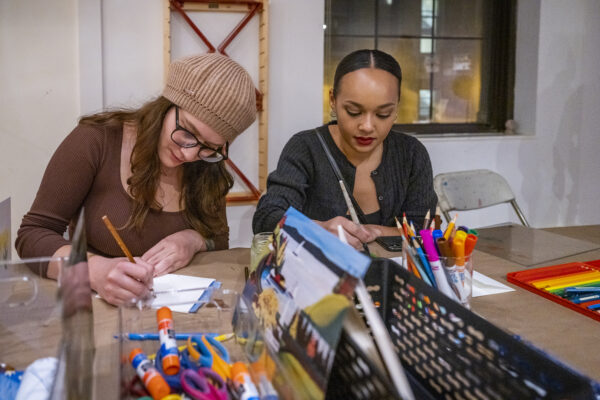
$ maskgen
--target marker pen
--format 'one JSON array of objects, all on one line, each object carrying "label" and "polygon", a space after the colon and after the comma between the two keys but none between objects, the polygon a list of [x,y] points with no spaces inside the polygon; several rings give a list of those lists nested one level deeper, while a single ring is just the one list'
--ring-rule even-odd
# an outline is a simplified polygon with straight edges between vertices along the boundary
[{"label": "marker pen", "polygon": [[470,233],[466,235],[465,242],[465,248],[464,253],[465,251],[465,256],[469,256],[471,255],[474,248],[478,239],[479,238],[475,235]]},{"label": "marker pen", "polygon": [[465,231],[457,231],[452,241],[451,247],[454,255],[458,273],[460,280],[463,287],[465,297],[461,300],[467,301],[470,294],[471,287],[470,282],[466,282],[466,280],[471,278],[466,276],[465,271],[465,239],[467,235]]},{"label": "marker pen", "polygon": [[456,296],[449,285],[441,264],[437,250],[436,250],[431,231],[426,229],[420,231],[422,242],[429,262],[439,290],[450,298],[456,299]]}]

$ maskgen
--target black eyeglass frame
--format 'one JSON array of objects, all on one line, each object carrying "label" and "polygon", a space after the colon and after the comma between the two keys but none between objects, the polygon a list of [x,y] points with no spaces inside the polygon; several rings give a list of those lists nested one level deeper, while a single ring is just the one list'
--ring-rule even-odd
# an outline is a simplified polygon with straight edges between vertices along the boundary
[{"label": "black eyeglass frame", "polygon": [[[224,145],[217,148],[216,149],[202,142],[191,132],[179,124],[179,107],[175,105],[175,112],[176,116],[175,121],[175,128],[172,132],[170,136],[172,141],[179,146],[183,148],[192,148],[198,146],[200,147],[198,151],[198,157],[202,160],[208,162],[217,162],[229,159],[227,155],[228,151],[229,143],[227,140]],[[196,143],[192,145],[191,144],[183,145],[178,142],[174,139],[174,133],[179,130],[184,132],[196,141]],[[221,158],[217,160],[210,160],[211,157],[206,157],[201,154],[201,152],[206,149],[211,150],[220,156]],[[225,149],[225,152],[222,150]]]}]

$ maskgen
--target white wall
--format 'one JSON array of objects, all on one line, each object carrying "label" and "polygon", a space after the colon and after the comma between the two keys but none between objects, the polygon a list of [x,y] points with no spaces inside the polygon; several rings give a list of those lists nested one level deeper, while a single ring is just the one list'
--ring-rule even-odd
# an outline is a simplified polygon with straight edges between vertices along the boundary
[{"label": "white wall", "polygon": [[[100,6],[93,0],[55,0],[48,2],[22,0],[0,2],[0,88],[2,95],[0,118],[0,198],[12,197],[13,241],[21,218],[31,205],[45,166],[58,143],[73,127],[79,114],[95,111],[100,106],[137,103],[160,92],[162,82],[162,17],[161,0],[104,0]],[[532,224],[538,227],[600,223],[595,205],[599,197],[600,143],[598,131],[600,124],[600,56],[598,50],[600,39],[600,2],[593,0],[562,1],[558,0],[529,0],[520,2],[519,47],[517,54],[517,119],[523,136],[481,138],[422,138],[430,153],[435,173],[474,168],[488,168],[502,173],[511,184],[524,211]],[[284,144],[293,133],[321,124],[323,49],[323,0],[271,0],[270,39],[269,170],[273,169]],[[249,245],[252,207],[231,207],[228,212],[232,234],[231,246]],[[460,216],[463,223],[481,226],[495,221],[468,213]],[[501,220],[510,217],[508,208],[492,213]]]},{"label": "white wall", "polygon": [[49,3],[33,0],[0,1],[0,199],[11,197],[12,238],[13,242],[22,217],[28,210],[34,198],[44,170],[53,151],[68,132],[74,128],[79,112],[79,99],[77,49],[77,9],[75,0],[55,0]]}]

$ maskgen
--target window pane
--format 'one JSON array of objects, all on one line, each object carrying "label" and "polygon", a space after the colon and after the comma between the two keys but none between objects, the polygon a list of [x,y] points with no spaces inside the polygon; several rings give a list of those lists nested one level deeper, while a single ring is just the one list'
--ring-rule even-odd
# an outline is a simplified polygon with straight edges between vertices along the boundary
[{"label": "window pane", "polygon": [[400,105],[397,118],[396,123],[408,124],[417,123],[424,120],[420,118],[422,108],[422,101],[421,90],[430,90],[430,76],[425,66],[425,61],[430,59],[430,54],[425,54],[421,53],[421,39],[387,39],[379,38],[379,49],[394,56],[401,66],[402,72],[401,94]]},{"label": "window pane", "polygon": [[[481,90],[481,40],[436,40],[433,54],[421,53],[421,39],[379,39],[379,48],[395,57],[401,65],[403,76],[400,106],[396,123],[404,124],[421,123],[457,123],[486,122],[478,117],[480,108],[480,100],[484,94]],[[431,114],[424,116],[425,100],[427,105],[431,104]],[[424,90],[431,92],[428,96],[424,96]]]},{"label": "window pane", "polygon": [[413,125],[413,129],[420,132],[440,132],[461,125],[465,132],[476,129],[495,131],[504,129],[504,121],[512,116],[512,90],[514,79],[514,58],[515,0],[325,0],[325,32],[324,120],[329,121],[328,93],[333,80],[334,69],[341,58],[353,50],[364,48],[377,48],[394,56],[402,66],[403,78],[400,105],[396,123]]},{"label": "window pane", "polygon": [[410,0],[378,0],[378,34],[385,36],[433,36],[432,27],[435,23],[435,36],[450,37],[481,37],[483,33],[484,9],[483,0],[424,0],[420,1]]},{"label": "window pane", "polygon": [[482,37],[484,33],[483,25],[484,17],[484,9],[483,0],[453,0],[451,1],[437,1],[436,17],[436,36],[447,37]]},{"label": "window pane", "polygon": [[[421,2],[412,0],[410,1],[402,1],[378,0],[378,31],[379,35],[388,36],[418,36],[422,35],[421,6]],[[430,35],[429,31],[426,35]]]},{"label": "window pane", "polygon": [[433,74],[433,89],[436,94],[433,105],[433,122],[450,123],[462,123],[485,122],[478,118],[481,103],[482,93],[481,40],[438,40],[436,44],[437,53],[435,57],[439,60],[439,66]]},{"label": "window pane", "polygon": [[[326,12],[326,35],[362,35],[373,36],[375,33],[375,0],[347,0],[341,1],[337,0],[326,0],[325,8]],[[326,10],[330,10],[329,19]]]}]

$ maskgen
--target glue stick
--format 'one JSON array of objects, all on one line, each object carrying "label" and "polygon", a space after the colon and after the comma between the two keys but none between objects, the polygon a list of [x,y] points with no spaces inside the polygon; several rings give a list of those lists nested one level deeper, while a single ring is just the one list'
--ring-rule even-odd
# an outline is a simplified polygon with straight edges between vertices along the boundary
[{"label": "glue stick", "polygon": [[146,356],[140,348],[134,348],[129,355],[129,359],[137,374],[154,400],[159,400],[170,394],[170,389],[167,383],[161,375],[147,358]]},{"label": "glue stick", "polygon": [[162,367],[165,374],[170,375],[174,375],[178,373],[180,368],[180,364],[177,343],[175,337],[175,332],[173,328],[173,320],[171,310],[167,307],[163,307],[157,310],[157,320],[159,333],[160,345],[159,353],[161,354],[162,360]]},{"label": "glue stick", "polygon": [[256,387],[253,383],[248,372],[247,368],[243,362],[235,362],[231,368],[231,372],[232,378],[236,388],[240,400],[259,400],[259,396],[258,391]]}]

